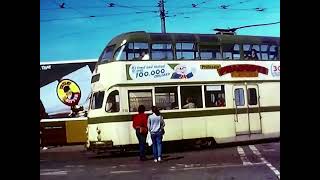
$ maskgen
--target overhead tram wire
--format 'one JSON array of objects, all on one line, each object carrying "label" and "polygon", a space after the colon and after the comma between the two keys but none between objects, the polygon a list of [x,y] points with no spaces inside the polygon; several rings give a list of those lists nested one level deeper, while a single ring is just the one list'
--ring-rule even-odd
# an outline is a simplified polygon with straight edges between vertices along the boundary
[{"label": "overhead tram wire", "polygon": [[219,32],[224,31],[235,32],[236,30],[250,27],[263,26],[271,25],[276,24],[280,24],[280,21],[276,21],[278,22],[269,23],[259,24],[250,25],[242,26],[234,28],[230,28],[226,29],[216,28],[212,30],[216,31],[221,31]]},{"label": "overhead tram wire", "polygon": [[207,0],[205,1],[200,2],[202,3],[194,4],[195,3],[191,4],[192,7],[195,8],[199,6],[200,5],[206,4],[207,3],[213,0]]},{"label": "overhead tram wire", "polygon": [[238,8],[240,9],[228,8],[224,9],[219,6],[220,7],[200,7],[196,9],[198,10],[190,11],[186,11],[178,12],[180,11],[173,13],[174,14],[170,17],[176,17],[182,15],[198,14],[201,13],[208,12],[208,10],[213,10],[234,11],[253,11],[258,12],[265,13],[269,12],[270,9],[276,9],[276,7],[274,8],[263,8],[259,7],[251,8]]},{"label": "overhead tram wire", "polygon": [[123,13],[111,14],[97,15],[93,15],[80,17],[76,17],[62,18],[50,19],[40,20],[40,22],[44,22],[61,21],[68,20],[79,19],[83,19],[96,18],[100,18],[112,16],[116,16],[129,15],[138,14],[151,13],[153,12],[126,12],[128,13]]},{"label": "overhead tram wire", "polygon": [[[191,6],[175,7],[170,7],[173,8],[178,9],[178,12],[174,13],[170,16],[168,17],[176,17],[180,15],[184,15],[195,14],[199,13],[208,12],[203,10],[205,9],[210,10],[227,10],[225,9],[232,10],[248,11],[252,11],[257,9],[257,8],[239,9],[231,9],[228,7],[233,6],[239,4],[244,4],[252,1],[254,0],[242,0],[240,1],[232,4],[226,5],[219,5],[215,7],[207,7],[199,6],[205,4],[210,1],[204,1],[201,3],[195,4],[191,4]],[[197,9],[193,11],[189,11],[179,12],[180,9],[185,9],[183,8],[188,8]],[[185,16],[184,18],[190,18],[189,16]],[[170,8],[169,6],[166,8]]]},{"label": "overhead tram wire", "polygon": [[[137,8],[133,6],[129,6],[112,3],[109,3],[109,7],[114,7],[127,8],[137,10],[140,10],[135,12],[130,12],[114,14],[98,15],[87,15],[80,17],[63,18],[49,19],[44,20],[40,20],[40,22],[45,22],[60,21],[65,20],[80,19],[84,19],[89,18],[87,19],[95,18],[111,16],[122,15],[142,14],[147,13],[157,13],[160,11],[156,10],[147,10],[139,8]],[[66,8],[65,3],[60,4],[57,2],[53,0],[51,2],[55,3],[54,4],[59,6],[61,8],[54,8],[57,9],[71,9],[77,12],[78,14],[82,15],[84,14],[80,12],[76,10],[76,9],[69,6],[67,6]],[[108,8],[107,3],[106,3],[104,8]],[[110,6],[110,4],[112,4],[114,5]],[[63,5],[63,7],[60,6]],[[155,5],[154,7],[156,7]]]},{"label": "overhead tram wire", "polygon": [[[84,6],[74,7],[77,9],[105,9],[109,7],[106,5],[102,5],[104,6]],[[122,7],[125,8],[131,8],[131,9],[140,7],[143,8],[157,8],[157,6],[146,6],[142,5],[140,6],[136,6]],[[59,10],[62,8],[43,8],[41,9],[40,7],[40,10],[44,10],[42,11],[48,10],[46,11],[53,10]],[[65,9],[70,9],[67,7],[65,7]],[[141,10],[143,10],[142,8]]]},{"label": "overhead tram wire", "polygon": [[[167,9],[196,9],[207,8],[201,5],[208,3],[210,1],[204,1],[201,3],[194,4],[194,3],[182,6],[166,6]],[[242,1],[235,3],[226,5],[222,4],[221,5],[217,5],[217,9],[218,8],[222,6],[224,7],[225,6],[233,6],[246,3],[251,1],[255,1],[253,0],[242,0]]]},{"label": "overhead tram wire", "polygon": [[[119,7],[134,9],[137,9],[142,11],[146,9],[139,9],[142,8],[157,8],[157,6],[155,5],[151,6],[150,4],[150,6],[142,5],[137,5],[129,6],[117,4],[113,3],[109,3],[101,1],[103,2],[101,3],[104,3],[100,6],[78,6],[73,8],[80,9],[105,9],[110,7],[109,4],[111,4],[118,5],[112,7],[116,7],[119,5]],[[60,8],[44,8],[40,9],[42,8],[39,9],[45,11],[48,10],[46,11],[53,10],[59,10],[62,8],[58,7]],[[60,4],[52,0],[51,3],[52,1],[55,5],[59,6]],[[63,8],[65,9],[69,9],[71,8],[65,7]]]},{"label": "overhead tram wire", "polygon": [[[113,3],[109,3],[106,5],[110,5],[107,7],[112,8],[113,7],[117,7],[131,9],[142,11],[154,12],[152,11],[139,8],[137,8],[142,6],[130,6],[124,5]],[[154,6],[154,8],[157,8],[157,6]]]},{"label": "overhead tram wire", "polygon": [[61,9],[70,9],[74,11],[80,15],[85,15],[86,17],[86,13],[81,12],[76,9],[71,7],[71,6],[68,5],[64,2],[59,3],[54,0],[50,1],[52,2],[58,6],[60,10]]},{"label": "overhead tram wire", "polygon": [[132,22],[136,22],[134,23],[141,21],[141,22],[146,20],[145,19],[144,17],[142,18],[140,18],[132,19],[128,21],[123,21],[116,23],[114,23],[111,25],[104,26],[94,27],[95,28],[91,30],[81,31],[74,32],[68,33],[63,34],[56,37],[53,39],[57,39],[73,36],[80,34],[91,32],[94,32],[108,29],[109,28],[114,26],[115,25],[125,25]]},{"label": "overhead tram wire", "polygon": [[[131,6],[119,4],[117,3],[110,2],[105,4],[107,8],[117,8],[115,7],[121,8],[125,8],[129,9],[138,10],[142,12],[155,12],[155,13],[159,11],[157,10],[151,10],[141,9],[141,7],[145,7],[150,8],[150,7],[150,6],[141,6],[135,5],[137,6]],[[152,7],[155,8],[157,8],[157,6],[151,6]]]},{"label": "overhead tram wire", "polygon": [[[183,15],[188,16],[194,14],[196,14],[208,12],[208,11],[213,9],[213,8],[211,9],[205,9],[207,10],[201,9],[203,10],[188,11],[180,12],[172,13],[171,17],[175,17]],[[246,11],[259,12],[261,11],[259,11],[255,8],[251,8],[249,9],[229,9],[227,10],[234,11]],[[268,12],[265,8],[262,12]],[[221,9],[215,8],[216,10],[220,10]],[[170,17],[169,15],[168,17]]]}]

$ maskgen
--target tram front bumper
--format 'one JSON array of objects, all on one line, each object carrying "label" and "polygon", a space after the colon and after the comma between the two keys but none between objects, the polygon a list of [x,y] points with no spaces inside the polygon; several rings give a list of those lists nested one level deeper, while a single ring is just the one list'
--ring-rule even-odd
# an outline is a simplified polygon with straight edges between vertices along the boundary
[{"label": "tram front bumper", "polygon": [[113,141],[90,141],[89,144],[90,142],[88,149],[89,150],[94,151],[99,150],[103,150],[108,149],[113,147]]}]

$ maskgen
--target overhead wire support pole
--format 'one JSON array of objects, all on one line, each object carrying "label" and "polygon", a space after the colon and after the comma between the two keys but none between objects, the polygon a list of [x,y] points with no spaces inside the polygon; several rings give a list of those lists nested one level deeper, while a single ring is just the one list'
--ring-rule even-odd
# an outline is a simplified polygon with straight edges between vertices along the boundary
[{"label": "overhead wire support pole", "polygon": [[165,18],[166,14],[165,16],[164,2],[165,1],[161,0],[159,2],[159,7],[161,22],[161,31],[162,33],[166,33],[165,20]]}]

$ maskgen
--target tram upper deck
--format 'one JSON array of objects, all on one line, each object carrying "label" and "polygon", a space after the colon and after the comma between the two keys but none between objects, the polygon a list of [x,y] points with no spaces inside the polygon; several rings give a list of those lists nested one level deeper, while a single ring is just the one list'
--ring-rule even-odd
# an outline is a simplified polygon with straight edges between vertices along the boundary
[{"label": "tram upper deck", "polygon": [[98,65],[106,62],[139,60],[139,56],[141,52],[150,52],[150,60],[245,60],[245,55],[249,53],[252,49],[255,49],[258,55],[258,60],[279,60],[280,56],[280,37],[253,36],[235,35],[205,34],[173,33],[149,33],[142,31],[137,32],[131,32],[118,35],[110,41],[99,58]]},{"label": "tram upper deck", "polygon": [[[117,36],[110,41],[99,58],[97,65],[92,78],[93,91],[106,90],[118,84],[145,83],[157,83],[165,82],[170,83],[181,82],[181,79],[188,79],[188,82],[204,81],[255,80],[279,80],[280,76],[280,38],[276,37],[253,36],[210,34],[167,33],[149,33],[142,31],[125,33]],[[143,53],[148,55],[147,59],[140,58]],[[255,51],[256,57],[252,57],[252,51]],[[246,73],[238,73],[242,71]]]}]

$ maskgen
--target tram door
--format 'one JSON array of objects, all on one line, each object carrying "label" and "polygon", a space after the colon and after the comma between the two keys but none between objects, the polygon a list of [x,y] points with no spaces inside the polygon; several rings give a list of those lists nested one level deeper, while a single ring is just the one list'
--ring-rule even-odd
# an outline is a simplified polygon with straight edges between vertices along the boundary
[{"label": "tram door", "polygon": [[235,122],[235,127],[236,135],[240,135],[251,134],[260,133],[262,132],[261,123],[261,117],[259,99],[259,90],[258,85],[246,84],[244,85],[237,85],[233,87],[233,96],[235,112],[234,120]]}]

